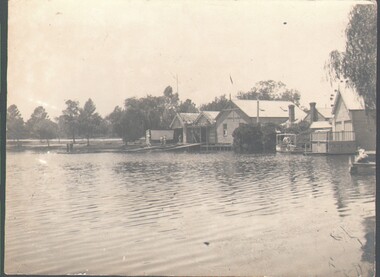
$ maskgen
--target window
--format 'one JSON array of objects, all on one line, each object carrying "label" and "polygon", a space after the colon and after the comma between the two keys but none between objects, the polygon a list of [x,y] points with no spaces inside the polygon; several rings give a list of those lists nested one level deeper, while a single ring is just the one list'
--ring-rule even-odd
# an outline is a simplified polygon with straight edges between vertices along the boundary
[{"label": "window", "polygon": [[227,124],[225,124],[227,123],[223,124],[223,136],[225,136],[226,137],[228,133],[227,130]]}]

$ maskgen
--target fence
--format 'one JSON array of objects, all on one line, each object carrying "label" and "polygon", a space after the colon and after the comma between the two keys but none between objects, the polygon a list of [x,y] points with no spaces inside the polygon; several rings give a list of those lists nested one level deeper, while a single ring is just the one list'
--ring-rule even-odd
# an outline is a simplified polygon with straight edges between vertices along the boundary
[{"label": "fence", "polygon": [[339,132],[320,132],[312,133],[311,136],[311,141],[317,142],[339,141],[355,141],[355,133],[352,131],[343,131]]}]

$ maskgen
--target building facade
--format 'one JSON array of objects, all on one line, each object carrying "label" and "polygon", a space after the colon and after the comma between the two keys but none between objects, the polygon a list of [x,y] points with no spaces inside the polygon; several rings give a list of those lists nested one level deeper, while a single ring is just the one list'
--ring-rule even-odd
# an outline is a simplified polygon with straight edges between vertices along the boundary
[{"label": "building facade", "polygon": [[376,150],[376,122],[370,115],[365,112],[364,99],[356,94],[356,92],[350,89],[346,89],[338,92],[335,101],[333,109],[333,132],[354,132],[355,136],[356,146],[372,151]]},{"label": "building facade", "polygon": [[234,130],[242,124],[253,124],[257,123],[264,124],[270,123],[281,124],[288,122],[292,123],[301,121],[306,117],[306,113],[289,101],[272,101],[264,100],[260,101],[254,100],[231,100],[226,108],[220,112],[216,118],[216,133],[217,143],[224,144],[233,144],[233,139],[232,135]]}]

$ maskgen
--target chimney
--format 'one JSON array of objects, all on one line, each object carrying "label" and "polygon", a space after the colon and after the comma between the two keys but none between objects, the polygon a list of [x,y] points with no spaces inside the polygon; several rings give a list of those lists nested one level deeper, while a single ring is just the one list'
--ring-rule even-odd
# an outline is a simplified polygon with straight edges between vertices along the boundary
[{"label": "chimney", "polygon": [[312,122],[317,121],[316,107],[316,103],[315,102],[311,102],[310,105],[310,123],[314,123]]},{"label": "chimney", "polygon": [[294,123],[295,119],[295,112],[294,107],[296,107],[292,104],[291,103],[288,107],[289,117],[289,126],[290,126]]}]

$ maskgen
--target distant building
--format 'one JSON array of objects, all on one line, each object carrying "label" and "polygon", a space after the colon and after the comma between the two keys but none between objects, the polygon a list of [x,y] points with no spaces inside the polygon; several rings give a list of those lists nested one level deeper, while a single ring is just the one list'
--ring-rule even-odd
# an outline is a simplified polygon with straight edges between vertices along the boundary
[{"label": "distant building", "polygon": [[220,112],[218,111],[202,111],[197,118],[194,123],[194,127],[193,131],[196,133],[199,133],[199,142],[210,144],[216,144],[217,142],[216,129],[216,117],[218,116]]},{"label": "distant building", "polygon": [[310,105],[309,112],[308,110],[306,117],[303,119],[311,123],[318,121],[331,121],[333,117],[332,110],[332,108],[322,107],[316,107],[316,103],[314,102],[312,102],[308,105]]},{"label": "distant building", "polygon": [[169,127],[174,130],[174,140],[183,143],[204,143],[215,144],[216,140],[215,123],[216,123],[215,119],[219,113],[218,111],[203,111],[199,113],[178,113],[175,117]]},{"label": "distant building", "polygon": [[231,100],[226,108],[220,112],[216,118],[215,128],[216,130],[216,143],[227,144],[233,144],[233,139],[232,134],[234,130],[242,124],[251,124],[259,122],[263,124],[270,123],[281,124],[287,122],[291,124],[299,122],[305,118],[306,113],[289,101],[273,101],[263,100],[259,101],[255,100]]},{"label": "distant building", "polygon": [[191,132],[194,122],[198,117],[200,113],[177,113],[170,125],[170,128],[174,130],[174,141],[176,141],[182,143],[192,143],[193,141],[193,137]]},{"label": "distant building", "polygon": [[364,107],[364,100],[354,91],[350,89],[339,90],[336,96],[332,111],[333,116],[331,129],[324,129],[324,124],[327,127],[326,121],[321,121],[313,122],[311,126],[316,131],[311,134],[311,151],[314,153],[339,154],[352,154],[356,152],[358,147],[359,147],[372,151],[376,149],[376,126],[374,120],[366,114]]},{"label": "distant building", "polygon": [[373,118],[366,114],[363,97],[359,96],[354,90],[347,88],[338,92],[335,99],[332,112],[334,116],[332,124],[333,128],[332,127],[333,132],[354,132],[356,145],[368,150],[376,150],[376,124]]},{"label": "distant building", "polygon": [[333,117],[331,108],[324,108],[316,107],[316,103],[315,102],[311,102],[309,111],[307,112],[307,116],[303,119],[306,121],[310,123],[310,128],[314,131],[322,131],[320,130],[331,131],[332,129],[332,119]]}]

